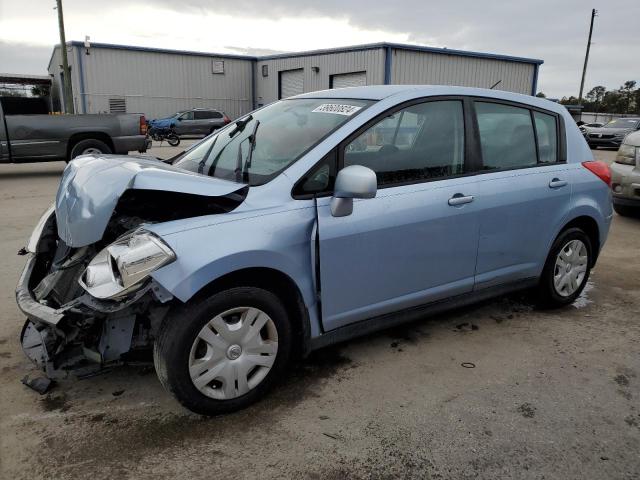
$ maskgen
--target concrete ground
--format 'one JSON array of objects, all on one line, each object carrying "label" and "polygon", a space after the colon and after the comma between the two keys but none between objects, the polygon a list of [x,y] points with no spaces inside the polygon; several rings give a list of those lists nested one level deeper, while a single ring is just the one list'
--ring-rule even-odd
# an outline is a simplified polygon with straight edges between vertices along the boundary
[{"label": "concrete ground", "polygon": [[[492,301],[329,348],[296,365],[272,394],[249,410],[210,420],[188,413],[163,391],[151,367],[131,366],[85,380],[65,380],[43,397],[21,385],[20,378],[35,371],[22,353],[17,339],[24,319],[15,305],[13,290],[24,261],[14,254],[23,246],[40,213],[51,203],[64,163],[0,166],[0,383],[0,478],[28,479],[263,478],[341,479],[346,478],[486,478],[633,479],[640,475],[640,220],[615,216],[611,233],[585,294],[575,305],[558,311],[536,311],[518,295]],[[615,152],[596,151],[597,156],[611,161]],[[160,156],[171,156],[173,151],[163,147]]]}]

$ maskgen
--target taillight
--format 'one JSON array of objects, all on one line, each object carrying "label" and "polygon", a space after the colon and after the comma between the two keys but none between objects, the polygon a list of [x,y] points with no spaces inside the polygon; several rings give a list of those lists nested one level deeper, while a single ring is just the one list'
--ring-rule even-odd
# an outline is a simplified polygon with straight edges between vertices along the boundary
[{"label": "taillight", "polygon": [[147,126],[146,119],[144,115],[141,115],[139,119],[140,125],[139,123],[140,130],[140,134],[142,135],[146,135],[147,133]]},{"label": "taillight", "polygon": [[590,171],[608,185],[611,186],[611,173],[610,168],[608,164],[602,161],[586,161],[581,164]]},{"label": "taillight", "polygon": [[231,121],[229,117],[225,114],[223,118],[224,123],[227,124],[231,122],[229,121]]}]

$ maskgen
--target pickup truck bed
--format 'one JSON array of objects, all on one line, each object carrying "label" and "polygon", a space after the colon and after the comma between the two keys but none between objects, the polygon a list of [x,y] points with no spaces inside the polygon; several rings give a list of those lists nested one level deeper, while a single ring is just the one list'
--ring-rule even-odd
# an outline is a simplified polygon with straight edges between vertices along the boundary
[{"label": "pickup truck bed", "polygon": [[4,115],[0,101],[0,163],[13,163],[69,160],[84,153],[105,153],[126,154],[130,151],[145,152],[147,147],[145,116],[136,114],[99,114],[77,115]]}]

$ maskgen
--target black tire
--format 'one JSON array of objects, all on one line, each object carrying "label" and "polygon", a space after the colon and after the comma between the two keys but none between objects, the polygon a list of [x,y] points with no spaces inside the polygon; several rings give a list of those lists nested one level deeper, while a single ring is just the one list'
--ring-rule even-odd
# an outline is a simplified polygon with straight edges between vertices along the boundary
[{"label": "black tire", "polygon": [[624,205],[620,205],[613,203],[613,208],[615,212],[619,215],[624,216],[640,216],[640,208],[636,208],[629,206]]},{"label": "black tire", "polygon": [[[154,363],[158,377],[163,386],[186,408],[196,413],[210,416],[230,413],[247,407],[265,395],[275,382],[279,380],[285,371],[290,356],[292,336],[290,324],[286,310],[278,298],[272,293],[264,289],[249,287],[236,287],[213,295],[207,298],[194,299],[172,310],[164,320],[154,346]],[[193,343],[203,327],[214,317],[225,311],[237,307],[255,307],[269,315],[276,327],[278,339],[278,347],[276,357],[271,369],[262,381],[244,395],[230,399],[220,400],[209,397],[196,388],[191,379],[189,372],[189,358]]]},{"label": "black tire", "polygon": [[179,145],[180,143],[180,138],[178,135],[174,134],[169,134],[166,138],[169,145],[174,146],[174,147]]},{"label": "black tire", "polygon": [[[582,292],[588,281],[593,260],[593,253],[592,244],[587,234],[581,228],[569,228],[560,233],[554,242],[549,253],[538,285],[537,292],[538,302],[541,307],[546,308],[561,308],[574,302]],[[566,244],[573,240],[579,240],[586,246],[587,254],[587,260],[586,271],[581,283],[576,291],[567,296],[563,296],[558,293],[554,285],[554,279],[556,260],[561,250]]]},{"label": "black tire", "polygon": [[96,139],[85,139],[80,141],[74,145],[70,152],[68,161],[73,159],[80,155],[85,151],[91,149],[98,151],[95,153],[109,154],[113,153],[111,149],[106,143]]},{"label": "black tire", "polygon": [[599,149],[598,148],[598,146],[590,143],[588,144],[590,149],[595,150]]}]

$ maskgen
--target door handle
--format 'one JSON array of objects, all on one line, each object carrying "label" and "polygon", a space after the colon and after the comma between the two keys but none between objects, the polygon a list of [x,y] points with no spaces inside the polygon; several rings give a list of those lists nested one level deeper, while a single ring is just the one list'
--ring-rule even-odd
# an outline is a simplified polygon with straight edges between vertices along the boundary
[{"label": "door handle", "polygon": [[451,197],[448,201],[449,206],[456,206],[466,204],[471,202],[475,199],[474,198],[473,196],[464,196],[463,194],[457,193]]},{"label": "door handle", "polygon": [[548,187],[553,189],[556,188],[560,188],[565,186],[569,183],[567,181],[561,180],[557,178],[553,178],[550,182]]}]

